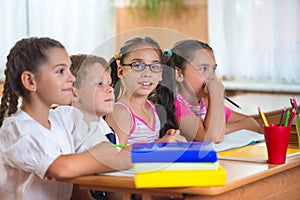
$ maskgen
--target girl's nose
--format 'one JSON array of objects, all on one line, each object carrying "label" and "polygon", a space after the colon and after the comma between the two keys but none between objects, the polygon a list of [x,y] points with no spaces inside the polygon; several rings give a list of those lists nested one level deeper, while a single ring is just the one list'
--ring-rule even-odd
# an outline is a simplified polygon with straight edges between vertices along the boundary
[{"label": "girl's nose", "polygon": [[210,80],[208,81],[215,80],[217,78],[216,75],[217,74],[211,73],[207,76],[206,80]]},{"label": "girl's nose", "polygon": [[75,77],[71,72],[70,70],[69,73],[69,79],[67,79],[73,83],[75,82],[76,78]]},{"label": "girl's nose", "polygon": [[151,71],[149,67],[146,67],[142,72],[142,76],[145,77],[150,77],[152,72]]},{"label": "girl's nose", "polygon": [[113,93],[114,92],[114,88],[113,87],[109,85],[107,89],[108,94],[109,93]]}]

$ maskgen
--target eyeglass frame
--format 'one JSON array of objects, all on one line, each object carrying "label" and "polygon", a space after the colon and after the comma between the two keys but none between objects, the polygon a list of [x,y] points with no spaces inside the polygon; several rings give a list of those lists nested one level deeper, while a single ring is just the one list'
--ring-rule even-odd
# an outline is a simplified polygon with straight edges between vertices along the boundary
[{"label": "eyeglass frame", "polygon": [[[125,66],[130,66],[131,69],[135,71],[140,72],[146,69],[146,67],[149,67],[150,71],[157,73],[162,72],[163,68],[163,64],[159,63],[155,63],[147,64],[142,62],[136,61],[128,64],[121,63],[123,64],[120,65]],[[133,64],[135,64],[136,63],[143,64],[144,66],[141,70],[133,69]],[[150,67],[154,65],[159,65],[161,66],[160,71],[154,71],[153,68]]]}]

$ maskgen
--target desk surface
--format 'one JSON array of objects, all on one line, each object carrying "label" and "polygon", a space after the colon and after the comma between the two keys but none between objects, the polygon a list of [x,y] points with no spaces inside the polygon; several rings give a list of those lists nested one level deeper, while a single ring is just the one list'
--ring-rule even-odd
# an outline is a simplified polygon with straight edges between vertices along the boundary
[{"label": "desk surface", "polygon": [[247,115],[251,115],[253,116],[258,115],[258,107],[260,107],[261,108],[263,112],[268,113],[276,111],[280,111],[281,112],[284,107],[289,108],[291,107],[290,100],[292,97],[296,98],[297,101],[300,105],[300,95],[296,95],[290,96],[292,95],[282,94],[276,94],[254,93],[247,93],[245,94],[235,95],[230,97],[233,101],[237,103],[242,109],[239,109],[235,107],[231,104],[226,101],[225,100],[226,105],[230,107],[233,110]]},{"label": "desk surface", "polygon": [[[109,189],[114,188],[113,192],[114,191],[126,191],[132,193],[137,193],[166,194],[170,196],[191,195],[205,195],[212,196],[222,194],[229,191],[242,187],[246,185],[272,176],[276,174],[287,171],[294,168],[297,169],[297,175],[293,175],[285,178],[292,179],[297,179],[294,176],[300,175],[300,155],[288,158],[286,164],[278,165],[273,165],[266,163],[262,163],[246,162],[238,161],[220,160],[221,165],[226,169],[227,173],[227,178],[225,186],[210,187],[193,187],[171,188],[162,188],[140,189],[135,188],[134,181],[133,177],[107,176],[101,175],[85,176],[77,178],[70,180],[70,182],[78,184],[84,189],[97,189],[102,190]],[[277,183],[270,183],[275,185],[279,183]],[[300,180],[294,180],[298,182]]]}]

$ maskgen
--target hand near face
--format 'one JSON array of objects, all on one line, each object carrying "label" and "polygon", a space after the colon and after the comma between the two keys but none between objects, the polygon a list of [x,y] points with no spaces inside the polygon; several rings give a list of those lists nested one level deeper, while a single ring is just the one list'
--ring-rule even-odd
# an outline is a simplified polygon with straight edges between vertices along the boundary
[{"label": "hand near face", "polygon": [[212,79],[214,80],[207,80],[205,85],[204,86],[204,91],[207,95],[213,91],[215,93],[221,93],[223,94],[225,90],[225,89],[222,83],[216,79]]}]

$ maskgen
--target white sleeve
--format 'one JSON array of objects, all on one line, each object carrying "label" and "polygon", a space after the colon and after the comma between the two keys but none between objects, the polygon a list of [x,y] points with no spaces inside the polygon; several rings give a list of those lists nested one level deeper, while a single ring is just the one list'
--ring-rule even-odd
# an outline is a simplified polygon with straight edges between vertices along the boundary
[{"label": "white sleeve", "polygon": [[67,131],[71,132],[73,139],[76,153],[80,153],[88,150],[98,144],[104,141],[109,142],[104,133],[105,133],[100,123],[95,121],[96,122],[91,122],[87,124],[84,120],[82,112],[78,109],[74,107],[70,106],[60,106],[55,109],[55,110],[57,117],[60,117],[60,120],[59,120],[66,130]]},{"label": "white sleeve", "polygon": [[37,126],[32,125],[31,120],[27,123],[23,121],[19,124],[17,120],[15,121],[12,120],[7,123],[3,124],[1,128],[1,150],[3,153],[3,161],[12,167],[31,173],[35,173],[37,175],[41,178],[44,178],[48,168],[54,160],[62,154],[59,147],[55,141],[48,134],[43,134],[41,129]]},{"label": "white sleeve", "polygon": [[78,124],[76,128],[75,132],[73,136],[74,137],[76,141],[75,142],[76,146],[75,147],[75,151],[79,153],[82,152],[86,151],[90,149],[96,145],[102,142],[109,142],[109,141],[103,133],[103,130],[99,122],[92,122],[88,124],[82,123]]}]

